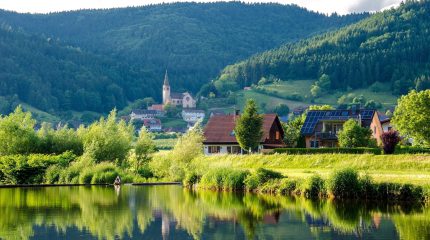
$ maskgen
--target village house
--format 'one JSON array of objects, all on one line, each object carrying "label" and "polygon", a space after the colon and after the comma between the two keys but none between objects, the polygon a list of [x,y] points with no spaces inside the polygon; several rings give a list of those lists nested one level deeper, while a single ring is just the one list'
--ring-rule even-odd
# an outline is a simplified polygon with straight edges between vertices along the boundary
[{"label": "village house", "polygon": [[153,119],[158,117],[162,117],[164,116],[164,112],[163,111],[151,110],[135,109],[131,112],[130,116],[130,120],[138,120]]},{"label": "village house", "polygon": [[167,70],[166,70],[163,87],[163,105],[165,106],[168,104],[175,106],[180,106],[183,108],[195,108],[196,106],[196,101],[191,94],[187,92],[181,93],[179,93],[171,92],[171,90],[168,77]]},{"label": "village house", "polygon": [[143,124],[149,132],[161,132],[162,130],[162,125],[160,120],[158,119],[144,119],[143,122]]},{"label": "village house", "polygon": [[379,116],[375,110],[366,110],[354,108],[347,110],[313,110],[308,112],[306,119],[302,128],[301,133],[305,138],[307,148],[334,147],[338,147],[338,133],[342,129],[345,122],[350,119],[355,119],[360,123],[362,127],[366,127],[371,129],[373,138],[375,138],[380,145],[381,141],[381,135],[384,133]]},{"label": "village house", "polygon": [[188,123],[188,127],[194,126],[196,122],[201,121],[205,118],[205,111],[201,110],[193,109],[183,109],[181,114],[184,121]]},{"label": "village house", "polygon": [[[203,143],[204,145],[204,151],[205,155],[220,154],[239,154],[243,152],[235,136],[234,129],[236,124],[236,120],[239,116],[235,114],[233,115],[216,115],[210,118],[204,130],[204,135],[205,139]],[[260,151],[264,149],[271,149],[285,147],[283,140],[284,136],[284,132],[278,116],[275,114],[265,114],[263,117],[263,135],[258,148]]]}]

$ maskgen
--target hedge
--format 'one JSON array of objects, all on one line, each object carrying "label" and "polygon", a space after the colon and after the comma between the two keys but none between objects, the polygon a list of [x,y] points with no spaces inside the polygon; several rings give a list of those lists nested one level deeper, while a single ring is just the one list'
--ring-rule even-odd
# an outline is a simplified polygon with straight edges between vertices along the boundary
[{"label": "hedge", "polygon": [[342,154],[373,154],[377,155],[381,154],[381,149],[377,148],[277,148],[279,149],[274,149],[274,153],[293,154],[299,155],[302,154],[328,154],[333,153],[333,154],[337,153]]},{"label": "hedge", "polygon": [[430,148],[411,147],[407,146],[397,146],[394,153],[397,154],[423,154],[430,153]]}]

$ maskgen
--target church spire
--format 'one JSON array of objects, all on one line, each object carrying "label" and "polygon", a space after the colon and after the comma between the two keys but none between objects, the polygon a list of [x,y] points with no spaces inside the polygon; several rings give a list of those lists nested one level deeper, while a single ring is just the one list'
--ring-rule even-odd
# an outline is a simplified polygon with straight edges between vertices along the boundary
[{"label": "church spire", "polygon": [[167,68],[166,70],[164,80],[164,84],[165,86],[169,86],[169,82],[168,77]]}]

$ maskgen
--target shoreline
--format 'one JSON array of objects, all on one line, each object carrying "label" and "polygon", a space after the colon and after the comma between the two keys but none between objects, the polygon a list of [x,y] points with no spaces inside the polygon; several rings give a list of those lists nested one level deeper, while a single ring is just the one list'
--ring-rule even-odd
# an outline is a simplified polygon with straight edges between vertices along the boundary
[{"label": "shoreline", "polygon": [[[66,187],[87,186],[116,186],[113,184],[16,184],[12,185],[0,185],[0,189],[5,188],[29,188],[38,187],[42,188],[47,187]],[[148,186],[167,185],[182,185],[182,183],[180,182],[154,182],[152,183],[127,183],[119,185],[120,186]]]}]

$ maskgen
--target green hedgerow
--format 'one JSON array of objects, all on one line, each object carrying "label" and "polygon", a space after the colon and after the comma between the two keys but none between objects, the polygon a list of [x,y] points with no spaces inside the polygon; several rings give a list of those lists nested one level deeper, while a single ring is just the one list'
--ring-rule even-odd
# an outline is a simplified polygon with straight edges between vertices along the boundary
[{"label": "green hedgerow", "polygon": [[318,175],[313,175],[305,181],[304,182],[301,189],[304,196],[308,198],[313,198],[322,197],[326,195],[326,191],[325,184],[324,180]]},{"label": "green hedgerow", "polygon": [[336,171],[332,174],[328,180],[328,187],[330,194],[337,198],[341,198],[354,199],[360,196],[361,189],[358,171],[354,169],[350,168],[340,170]]},{"label": "green hedgerow", "polygon": [[274,171],[261,168],[260,168],[246,178],[244,182],[247,190],[250,191],[256,190],[257,188],[265,183],[271,179],[279,179],[283,177],[279,172]]}]

